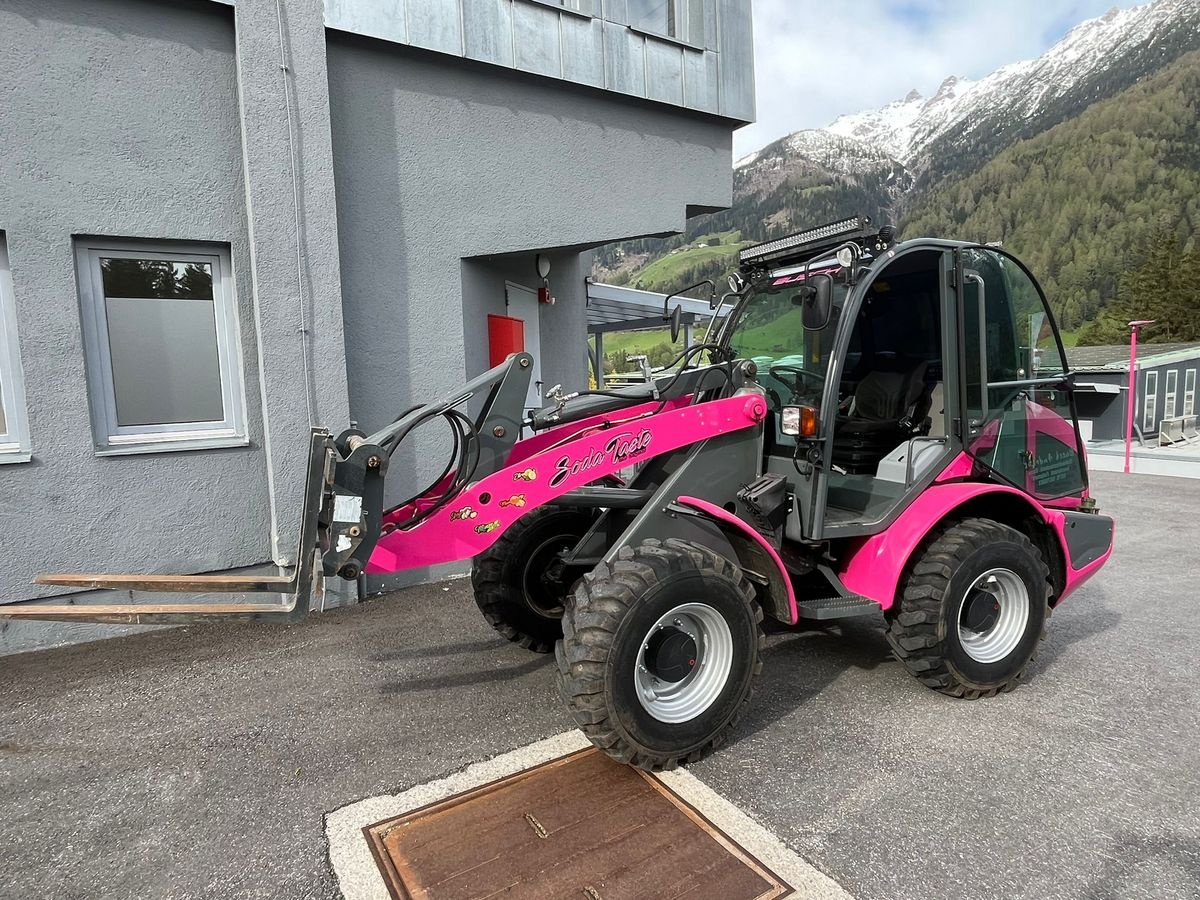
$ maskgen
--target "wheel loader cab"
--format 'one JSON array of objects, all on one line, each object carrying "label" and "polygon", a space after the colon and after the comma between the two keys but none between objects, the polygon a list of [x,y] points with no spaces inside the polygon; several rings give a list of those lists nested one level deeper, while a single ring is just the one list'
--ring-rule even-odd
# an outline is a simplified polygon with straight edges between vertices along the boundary
[{"label": "wheel loader cab", "polygon": [[[792,482],[795,501],[784,532],[792,540],[828,539],[878,533],[965,450],[975,477],[1007,483],[1044,502],[1077,501],[1087,485],[1068,387],[1060,382],[1066,366],[1040,288],[1018,261],[996,249],[930,240],[903,243],[855,261],[856,279],[838,263],[817,261],[776,271],[747,302],[728,340],[732,353],[756,361],[771,413],[764,433],[764,469]],[[832,312],[824,329],[803,329],[796,292],[817,273],[834,275]],[[820,425],[816,436],[787,434],[783,418],[796,407],[809,407]]]}]

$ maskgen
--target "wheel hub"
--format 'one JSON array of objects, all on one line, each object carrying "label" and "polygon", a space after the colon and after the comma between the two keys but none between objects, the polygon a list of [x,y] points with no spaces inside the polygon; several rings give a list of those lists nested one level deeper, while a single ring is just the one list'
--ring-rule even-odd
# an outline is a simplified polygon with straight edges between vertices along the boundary
[{"label": "wheel hub", "polygon": [[658,629],[650,638],[644,651],[645,666],[649,674],[663,682],[672,684],[680,682],[692,672],[697,664],[698,646],[693,636],[674,626]]},{"label": "wheel hub", "polygon": [[994,594],[986,590],[980,590],[968,599],[964,610],[963,623],[969,630],[980,633],[990,630],[997,622],[1001,609],[1000,603]]},{"label": "wheel hub", "polygon": [[568,587],[568,568],[560,556],[572,548],[577,539],[566,536],[557,536],[544,541],[530,553],[524,565],[521,579],[524,599],[529,609],[539,616],[550,618],[561,618],[563,610],[562,603]]},{"label": "wheel hub", "polygon": [[979,663],[988,664],[1002,660],[1014,651],[1024,638],[1030,615],[1030,595],[1025,583],[1017,573],[1005,568],[994,568],[979,575],[965,593],[960,604],[957,625],[959,642],[968,656]]},{"label": "wheel hub", "polygon": [[680,605],[661,616],[644,635],[640,643],[634,675],[634,688],[642,708],[658,721],[674,724],[690,721],[708,709],[722,693],[729,678],[733,663],[733,638],[728,624],[722,614],[708,604],[695,602]]}]

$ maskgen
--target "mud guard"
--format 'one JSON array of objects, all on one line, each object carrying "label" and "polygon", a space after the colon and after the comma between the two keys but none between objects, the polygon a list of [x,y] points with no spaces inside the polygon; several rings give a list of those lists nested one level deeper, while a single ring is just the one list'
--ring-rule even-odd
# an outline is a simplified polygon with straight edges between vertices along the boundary
[{"label": "mud guard", "polygon": [[695,497],[685,495],[677,498],[676,504],[693,509],[711,519],[731,545],[742,568],[764,576],[768,581],[769,595],[764,612],[779,621],[792,626],[798,622],[798,608],[791,579],[779,554],[771,544],[745,521],[718,505]]},{"label": "mud guard", "polygon": [[1107,548],[1102,551],[1093,549],[1086,564],[1077,568],[1073,565],[1067,538],[1067,515],[1064,511],[1039,505],[1023,492],[1006,486],[983,483],[949,483],[931,485],[883,532],[860,540],[843,556],[838,576],[848,590],[874,600],[886,611],[894,604],[901,579],[908,562],[932,530],[969,502],[987,495],[1004,495],[1006,500],[1017,499],[1029,512],[1030,516],[1044,523],[1052,532],[1064,565],[1064,585],[1054,603],[1060,602],[1101,567],[1112,552],[1112,520],[1102,516],[1093,516],[1109,523]]}]

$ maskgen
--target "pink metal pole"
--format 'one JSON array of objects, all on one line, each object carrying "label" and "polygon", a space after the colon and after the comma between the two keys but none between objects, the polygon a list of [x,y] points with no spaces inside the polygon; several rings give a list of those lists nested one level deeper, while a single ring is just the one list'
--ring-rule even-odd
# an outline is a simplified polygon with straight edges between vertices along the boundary
[{"label": "pink metal pole", "polygon": [[1156,320],[1137,320],[1129,323],[1130,331],[1130,356],[1128,386],[1128,402],[1125,441],[1124,473],[1130,474],[1132,433],[1135,410],[1135,400],[1137,380],[1136,373],[1136,359],[1137,339],[1140,327],[1153,323]]}]

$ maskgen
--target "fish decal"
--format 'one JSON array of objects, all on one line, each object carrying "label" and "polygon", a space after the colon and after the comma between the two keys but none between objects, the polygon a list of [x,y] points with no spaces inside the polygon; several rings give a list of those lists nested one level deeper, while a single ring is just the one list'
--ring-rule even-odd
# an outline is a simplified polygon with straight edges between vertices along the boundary
[{"label": "fish decal", "polygon": [[499,502],[499,506],[503,508],[506,507],[523,508],[526,504],[526,496],[523,492],[522,494],[516,494],[506,499]]},{"label": "fish decal", "polygon": [[469,505],[451,513],[450,518],[451,521],[456,521],[474,519],[478,517],[478,512]]},{"label": "fish decal", "polygon": [[475,532],[482,534],[490,533],[499,529],[501,524],[499,520],[495,520],[475,526]]},{"label": "fish decal", "polygon": [[519,481],[532,482],[537,480],[537,471],[532,468],[528,468],[517,472],[513,475],[515,481]]}]

